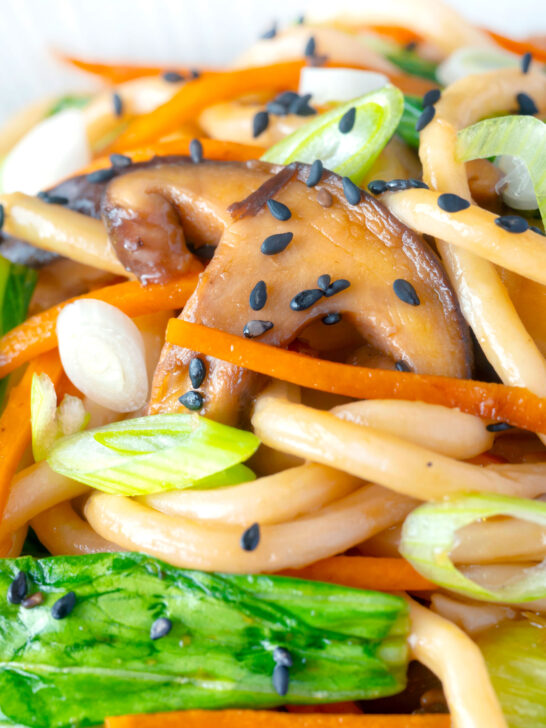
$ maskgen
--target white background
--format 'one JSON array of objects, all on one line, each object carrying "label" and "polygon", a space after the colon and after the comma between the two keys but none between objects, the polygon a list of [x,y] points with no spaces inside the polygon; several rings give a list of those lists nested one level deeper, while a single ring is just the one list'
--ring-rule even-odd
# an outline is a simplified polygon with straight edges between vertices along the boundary
[{"label": "white background", "polygon": [[[213,65],[229,61],[275,20],[291,21],[311,5],[313,0],[155,0],[0,0],[0,120],[30,100],[47,94],[90,87],[90,78],[65,68],[54,59],[52,51],[56,49],[99,60],[193,64],[208,63]],[[517,36],[546,33],[546,3],[541,0],[451,0],[450,4],[459,9],[473,22]],[[355,0],[355,2],[381,2],[381,0]]]}]

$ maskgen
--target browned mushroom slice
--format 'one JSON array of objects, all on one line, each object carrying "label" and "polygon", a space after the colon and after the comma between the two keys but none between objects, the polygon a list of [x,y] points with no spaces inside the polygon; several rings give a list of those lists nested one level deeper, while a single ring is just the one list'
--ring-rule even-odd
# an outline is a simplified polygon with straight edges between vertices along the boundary
[{"label": "browned mushroom slice", "polygon": [[[436,257],[421,238],[393,217],[378,201],[363,192],[360,204],[350,205],[344,196],[341,178],[327,171],[314,189],[304,184],[310,168],[300,164],[291,169],[260,163],[207,163],[196,165],[165,166],[124,176],[111,185],[106,196],[111,215],[125,216],[125,209],[112,203],[130,200],[134,226],[139,224],[139,209],[146,209],[143,222],[145,231],[155,202],[167,201],[175,208],[186,236],[195,243],[220,243],[181,317],[240,335],[251,320],[271,322],[273,328],[252,324],[253,334],[265,329],[259,340],[281,347],[288,346],[309,323],[335,313],[352,323],[367,343],[396,360],[403,360],[413,371],[450,376],[469,376],[471,357],[467,331],[453,292]],[[256,388],[256,376],[210,357],[206,362],[207,375],[198,389],[203,398],[202,414],[226,422],[236,422],[241,407]],[[196,353],[166,345],[155,375],[150,408],[152,412],[184,410],[178,399],[193,387],[187,369]],[[266,255],[260,250],[264,239],[280,233],[293,233],[293,240],[279,253]],[[268,299],[260,310],[251,309],[249,295],[258,281],[265,281]],[[281,222],[263,205],[270,196],[289,207],[291,218]],[[334,285],[325,296],[318,288],[317,279],[327,273]],[[333,198],[331,206],[325,207],[316,199],[321,190],[327,190]],[[248,196],[249,190],[256,190],[245,203],[231,206],[235,219],[226,211],[230,203]],[[319,291],[307,297],[315,303],[295,298],[303,291]],[[280,178],[284,184],[274,195],[270,192]],[[351,285],[334,284],[346,279]]]}]

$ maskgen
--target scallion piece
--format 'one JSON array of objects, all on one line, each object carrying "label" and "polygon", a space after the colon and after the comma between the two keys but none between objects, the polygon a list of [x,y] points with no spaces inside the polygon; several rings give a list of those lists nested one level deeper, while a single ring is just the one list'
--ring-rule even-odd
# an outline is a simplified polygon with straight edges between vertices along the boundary
[{"label": "scallion piece", "polygon": [[[395,131],[401,118],[404,106],[404,95],[394,86],[389,85],[371,92],[316,117],[302,127],[272,146],[262,157],[264,161],[281,164],[288,164],[294,161],[310,163],[317,159],[321,160],[326,168],[351,179],[354,183],[359,184]],[[355,124],[349,133],[341,133],[339,129],[339,121],[353,106],[356,110]]]},{"label": "scallion piece", "polygon": [[494,602],[517,603],[546,598],[546,562],[533,567],[522,569],[521,577],[493,590],[480,585],[463,575],[455,566],[450,557],[450,553],[456,542],[457,530],[478,520],[499,516],[509,516],[541,525],[546,527],[546,502],[483,493],[454,496],[439,503],[428,503],[418,507],[407,517],[402,530],[400,552],[422,575],[439,586],[475,599]]},{"label": "scallion piece", "polygon": [[507,721],[510,728],[538,728],[546,725],[546,621],[541,617],[533,615],[532,619],[512,622],[504,622],[483,633],[477,640],[485,659],[492,684],[497,694]]},{"label": "scallion piece", "polygon": [[[53,448],[47,462],[56,472],[106,492],[121,495],[143,495],[166,490],[199,487],[198,482],[207,477],[205,488],[233,484],[234,472],[227,471],[249,458],[259,446],[259,440],[254,434],[218,423],[196,415],[184,414],[167,414],[150,416],[118,422],[71,436],[59,441]],[[216,486],[211,485],[210,477],[224,472]],[[241,477],[241,470],[235,472],[235,479]],[[248,479],[246,469],[242,479]]]},{"label": "scallion piece", "polygon": [[516,115],[518,116],[506,116],[483,120],[460,131],[457,136],[457,155],[459,160],[464,162],[475,159],[493,157],[499,155],[507,155],[519,158],[524,162],[531,178],[542,220],[546,225],[546,125],[536,117]]}]

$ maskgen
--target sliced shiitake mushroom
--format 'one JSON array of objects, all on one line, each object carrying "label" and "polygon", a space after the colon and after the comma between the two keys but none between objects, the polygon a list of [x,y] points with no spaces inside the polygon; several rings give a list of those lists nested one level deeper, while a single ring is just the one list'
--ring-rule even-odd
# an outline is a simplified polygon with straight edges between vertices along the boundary
[{"label": "sliced shiitake mushroom", "polygon": [[[274,324],[260,336],[260,341],[286,348],[310,322],[336,312],[353,324],[365,341],[394,360],[401,360],[415,372],[455,376],[469,376],[471,359],[468,335],[455,296],[437,259],[422,238],[394,218],[378,201],[364,192],[358,205],[348,204],[340,176],[325,171],[319,184],[312,189],[305,184],[310,167],[300,164],[283,167],[262,163],[178,162],[127,174],[109,184],[103,203],[103,215],[116,249],[124,245],[132,255],[127,264],[138,275],[139,264],[150,270],[158,264],[163,276],[173,274],[168,262],[174,253],[180,270],[188,253],[183,241],[187,238],[196,244],[218,244],[215,254],[183,312],[182,318],[241,335],[249,321],[260,320]],[[199,389],[204,401],[200,413],[225,422],[236,422],[241,409],[260,381],[255,375],[218,360],[207,358],[205,379]],[[178,398],[192,388],[188,366],[197,353],[166,344],[155,374],[150,408],[151,412],[184,410]],[[302,291],[318,289],[317,279],[327,273],[333,282],[347,279],[351,285],[332,295],[316,295],[315,304],[299,310],[293,299]],[[261,245],[268,236],[290,232],[294,237],[283,251],[269,256],[261,251]],[[266,283],[267,299],[261,311],[252,310],[248,299],[255,284],[262,280]],[[285,204],[292,214],[287,221],[278,220],[265,205],[270,197]],[[407,281],[413,288],[420,304],[396,294],[395,280]],[[322,189],[332,196],[332,205],[324,208],[316,198]]]}]

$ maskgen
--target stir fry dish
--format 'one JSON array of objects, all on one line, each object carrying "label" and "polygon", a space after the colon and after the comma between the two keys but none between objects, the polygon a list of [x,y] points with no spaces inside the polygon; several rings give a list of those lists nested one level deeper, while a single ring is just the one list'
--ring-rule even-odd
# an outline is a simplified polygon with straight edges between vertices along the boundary
[{"label": "stir fry dish", "polygon": [[449,7],[429,0],[321,4],[285,27],[275,24],[226,68],[151,67],[100,63],[67,56],[63,61],[98,79],[100,91],[39,100],[6,122],[0,139],[0,726],[44,728],[541,728],[546,719],[546,36],[516,41],[470,24]]}]

